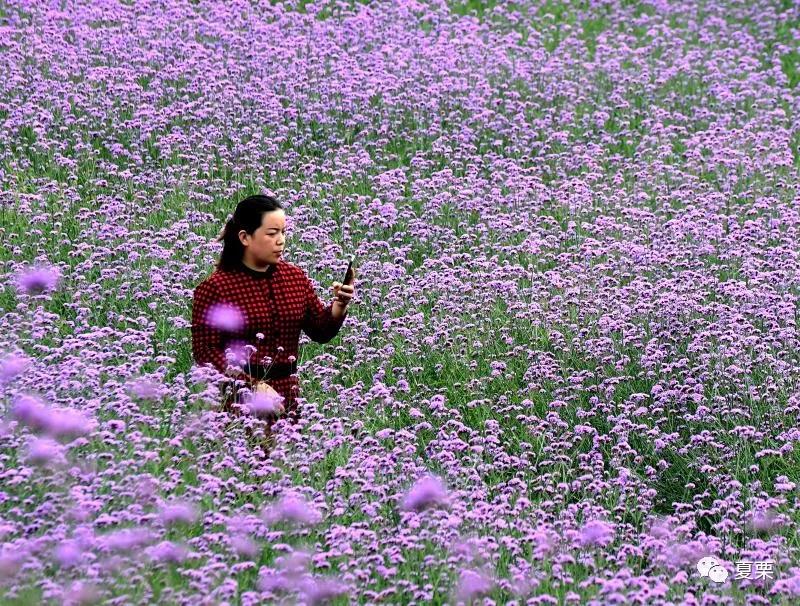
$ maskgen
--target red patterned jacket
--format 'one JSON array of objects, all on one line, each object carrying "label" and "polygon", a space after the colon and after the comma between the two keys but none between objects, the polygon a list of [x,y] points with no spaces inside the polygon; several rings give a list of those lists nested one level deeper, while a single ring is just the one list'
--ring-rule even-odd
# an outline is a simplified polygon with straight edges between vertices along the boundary
[{"label": "red patterned jacket", "polygon": [[[326,343],[335,337],[347,316],[347,309],[338,320],[332,317],[332,304],[325,306],[316,294],[312,283],[301,268],[281,259],[264,272],[255,271],[241,263],[232,271],[217,269],[197,286],[194,292],[192,307],[192,351],[195,362],[200,365],[209,363],[222,373],[251,384],[257,378],[248,373],[248,363],[240,364],[246,359],[245,344],[256,348],[248,362],[281,365],[297,360],[301,329],[312,341]],[[285,404],[287,411],[294,409],[298,386],[297,374],[282,378],[268,379],[269,384],[286,399]],[[216,327],[209,320],[209,310],[218,309],[221,303],[239,310],[242,323],[237,327],[235,322]],[[226,349],[239,354],[238,361],[226,359]],[[228,367],[239,365],[242,371]]]}]

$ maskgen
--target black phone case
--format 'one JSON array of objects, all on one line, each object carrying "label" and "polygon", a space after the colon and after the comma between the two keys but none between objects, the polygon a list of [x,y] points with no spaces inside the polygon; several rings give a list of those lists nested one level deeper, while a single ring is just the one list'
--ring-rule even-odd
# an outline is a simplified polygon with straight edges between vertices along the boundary
[{"label": "black phone case", "polygon": [[343,285],[349,285],[353,278],[352,260],[351,260],[348,265],[344,278],[342,282]]}]

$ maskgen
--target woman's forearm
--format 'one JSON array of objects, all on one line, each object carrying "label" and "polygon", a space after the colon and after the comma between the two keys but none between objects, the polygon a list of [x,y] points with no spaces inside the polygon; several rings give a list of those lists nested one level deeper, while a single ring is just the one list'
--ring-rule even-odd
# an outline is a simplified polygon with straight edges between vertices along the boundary
[{"label": "woman's forearm", "polygon": [[334,320],[338,320],[342,318],[345,314],[347,307],[348,306],[337,301],[334,301],[332,305],[331,314]]}]

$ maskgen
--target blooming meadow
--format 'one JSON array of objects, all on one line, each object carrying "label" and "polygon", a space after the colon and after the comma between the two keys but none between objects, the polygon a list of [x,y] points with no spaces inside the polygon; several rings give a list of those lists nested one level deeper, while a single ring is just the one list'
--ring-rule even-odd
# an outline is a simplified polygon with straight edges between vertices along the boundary
[{"label": "blooming meadow", "polygon": [[[797,488],[800,477],[799,205],[800,129],[800,5],[790,0],[418,1],[11,0],[0,5],[0,593],[1,604],[688,604],[791,604],[800,598]],[[239,198],[270,191],[286,206],[290,231],[285,258],[306,270],[326,303],[353,253],[358,271],[355,300],[339,336],[325,346],[301,338],[301,422],[278,421],[268,454],[259,443],[272,402],[254,397],[248,414],[234,418],[220,411],[220,373],[192,364],[189,324],[192,291],[212,270],[222,245],[214,240]],[[735,575],[739,562],[770,562],[771,575]],[[712,578],[697,571],[698,560],[712,557],[731,573]],[[240,323],[235,309],[214,310],[223,325]]]}]

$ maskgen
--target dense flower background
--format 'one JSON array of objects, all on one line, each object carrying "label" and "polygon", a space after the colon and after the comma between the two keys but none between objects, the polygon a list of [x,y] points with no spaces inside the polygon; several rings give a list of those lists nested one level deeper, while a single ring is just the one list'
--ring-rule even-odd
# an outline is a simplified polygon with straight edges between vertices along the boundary
[{"label": "dense flower background", "polygon": [[[799,291],[800,4],[784,1],[468,1],[45,1],[11,0],[0,5],[0,499],[0,593],[3,603],[132,604],[382,603],[789,604],[800,597],[797,493],[800,480]],[[219,374],[192,365],[188,321],[192,290],[212,269],[221,245],[214,240],[239,198],[270,191],[286,204],[291,228],[286,259],[306,269],[325,298],[353,252],[358,269],[355,303],[338,338],[323,346],[305,340],[300,367],[303,415],[300,425],[278,424],[275,447],[266,459],[256,439],[265,424],[257,415],[232,420],[219,410]],[[721,585],[699,575],[694,565],[707,554],[726,561],[732,574]],[[772,561],[771,578],[734,578],[735,561]]]}]

